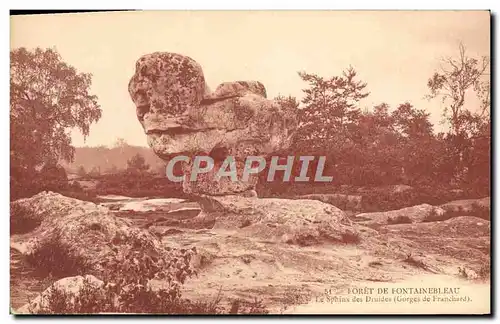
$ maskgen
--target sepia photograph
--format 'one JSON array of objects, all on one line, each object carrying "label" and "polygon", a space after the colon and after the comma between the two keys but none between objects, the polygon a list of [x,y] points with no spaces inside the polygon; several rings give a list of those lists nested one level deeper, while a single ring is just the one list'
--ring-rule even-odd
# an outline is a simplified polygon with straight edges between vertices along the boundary
[{"label": "sepia photograph", "polygon": [[487,10],[265,10],[257,11],[147,10],[91,12],[10,12],[10,314],[16,317],[28,315],[288,315],[491,315],[491,193],[492,189],[491,100],[491,12]]}]

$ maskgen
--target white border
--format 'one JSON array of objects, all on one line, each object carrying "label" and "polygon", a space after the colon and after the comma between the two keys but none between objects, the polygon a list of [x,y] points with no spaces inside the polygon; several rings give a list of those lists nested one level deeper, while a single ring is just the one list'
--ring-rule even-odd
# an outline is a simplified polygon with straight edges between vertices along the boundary
[{"label": "white border", "polygon": [[[4,109],[5,117],[0,119],[0,128],[3,133],[0,138],[1,172],[0,192],[3,224],[2,229],[5,240],[9,239],[9,152],[9,119],[8,114],[9,88],[8,69],[7,65],[9,44],[9,17],[7,13],[7,9],[52,9],[56,8],[73,9],[82,9],[83,6],[94,9],[128,9],[140,6],[144,9],[182,10],[186,9],[231,10],[257,9],[262,10],[277,9],[286,10],[293,9],[298,10],[331,9],[342,10],[363,9],[382,10],[387,9],[410,10],[418,9],[422,10],[437,10],[454,9],[458,10],[491,9],[493,13],[498,13],[498,7],[500,2],[496,0],[452,1],[423,0],[415,1],[368,1],[354,0],[338,2],[314,0],[300,1],[253,0],[249,1],[230,1],[214,0],[210,1],[194,0],[173,1],[166,3],[162,1],[137,1],[125,0],[119,1],[87,0],[83,3],[66,1],[48,0],[42,2],[32,0],[30,1],[2,1],[1,5],[3,14],[0,21],[1,42],[5,49],[1,53],[4,64],[0,65],[2,72],[2,101],[5,105]],[[14,322],[13,316],[8,315],[10,302],[9,289],[9,253],[7,241],[0,248],[1,253],[0,258],[4,263],[1,269],[2,275],[0,305],[3,310],[1,314],[1,323]],[[346,322],[353,319],[345,318],[314,318],[318,320],[325,321]],[[67,318],[53,318],[45,317],[37,319],[38,322],[47,322],[57,320],[67,320]],[[415,318],[420,322],[430,323],[444,319]],[[190,318],[185,320],[192,322],[200,322],[207,319]],[[494,125],[498,125],[498,113],[494,113]],[[267,322],[273,320],[270,318],[258,318],[262,322]],[[130,319],[121,317],[117,320],[134,321],[138,318]],[[494,151],[498,152],[499,146],[496,139]],[[387,320],[384,318],[369,319],[381,322]],[[500,201],[497,193],[492,199],[496,202]],[[495,223],[495,230],[498,235],[498,219]],[[89,318],[74,318],[75,321],[87,320]],[[492,33],[495,37],[495,44],[498,40],[498,33]],[[495,81],[495,93],[498,93],[498,85]],[[494,295],[498,296],[498,283]],[[28,322],[35,320],[31,318],[22,320]],[[498,256],[498,252],[495,248],[495,261]],[[170,320],[174,318],[163,318],[159,320]],[[368,318],[357,319],[365,322]],[[109,321],[113,318],[107,318],[103,321]],[[154,317],[143,317],[148,320]],[[467,317],[466,322],[472,319]],[[498,311],[496,304],[494,308]]]}]

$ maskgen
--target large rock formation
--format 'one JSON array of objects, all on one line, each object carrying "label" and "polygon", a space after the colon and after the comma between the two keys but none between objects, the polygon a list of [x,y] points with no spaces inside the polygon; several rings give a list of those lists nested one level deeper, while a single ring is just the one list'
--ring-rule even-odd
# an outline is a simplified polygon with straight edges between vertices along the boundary
[{"label": "large rock formation", "polygon": [[352,227],[352,223],[343,211],[331,205],[316,200],[296,200],[272,198],[250,198],[238,196],[205,196],[200,201],[203,212],[197,217],[212,217],[215,222],[214,228],[238,228],[248,236],[258,236],[270,240],[303,245],[309,245],[324,242],[345,242],[352,239],[351,235],[356,235]]},{"label": "large rock formation", "polygon": [[[214,159],[213,171],[199,175],[196,181],[190,181],[193,159],[184,163],[183,191],[200,197],[203,212],[200,217],[216,218],[215,226],[241,228],[264,237],[271,237],[293,243],[315,242],[325,238],[337,240],[345,239],[351,224],[341,210],[324,203],[306,200],[258,199],[254,191],[258,179],[254,174],[245,180],[241,178],[247,157],[252,156],[263,157],[288,148],[297,125],[295,112],[287,111],[274,101],[266,99],[266,91],[262,83],[255,81],[224,82],[211,92],[206,84],[201,66],[191,58],[179,54],[158,52],[142,56],[136,63],[136,70],[129,84],[129,92],[137,110],[137,116],[147,135],[149,144],[157,155],[166,160],[180,155],[191,156],[208,155]],[[216,177],[216,172],[228,156],[232,157],[237,173],[237,179]]]},{"label": "large rock formation", "polygon": [[[125,258],[152,259],[157,260],[161,257],[168,259],[180,258],[189,251],[167,250],[162,246],[160,240],[149,231],[132,226],[130,221],[113,215],[106,207],[64,196],[60,194],[51,192],[42,192],[32,197],[18,200],[11,203],[11,208],[22,209],[30,213],[39,224],[35,229],[24,235],[20,235],[11,239],[11,247],[26,255],[31,254],[47,246],[64,252],[53,251],[52,255],[63,256],[67,259],[80,259],[87,269],[78,269],[100,276],[109,273],[113,269],[117,272],[121,263]],[[54,260],[61,264],[70,260]],[[11,215],[17,217],[23,215]]]},{"label": "large rock formation", "polygon": [[[166,160],[176,155],[210,155],[215,161],[215,170],[227,156],[234,156],[239,171],[247,156],[263,156],[287,148],[290,142],[297,124],[295,116],[287,111],[274,101],[266,99],[266,91],[262,83],[255,81],[242,81],[221,83],[214,92],[210,92],[206,84],[201,66],[191,58],[178,54],[158,52],[142,56],[136,63],[136,70],[129,84],[129,92],[136,107],[137,116],[147,135],[149,144],[158,156]],[[219,181],[214,179],[213,174],[208,174],[196,182],[184,181],[184,190],[189,193],[216,195],[244,193],[254,189],[257,180],[252,175],[248,181]],[[192,165],[189,163],[183,167],[188,179]]]}]

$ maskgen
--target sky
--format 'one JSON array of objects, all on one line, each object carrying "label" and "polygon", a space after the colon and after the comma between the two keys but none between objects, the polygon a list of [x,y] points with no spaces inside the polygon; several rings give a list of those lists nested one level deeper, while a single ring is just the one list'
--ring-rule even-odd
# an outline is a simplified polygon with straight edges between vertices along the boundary
[{"label": "sky", "polygon": [[[55,48],[66,62],[80,71],[93,74],[91,93],[98,96],[103,118],[91,126],[90,134],[86,139],[77,131],[72,131],[72,141],[75,146],[113,145],[118,137],[133,145],[147,146],[146,136],[136,117],[135,108],[128,93],[128,83],[134,72],[136,60],[142,55],[158,51],[174,52],[189,56],[201,64],[208,85],[213,89],[221,82],[244,80],[256,80],[264,83],[269,98],[279,95],[292,95],[301,100],[306,85],[298,76],[297,71],[304,71],[326,77],[337,75],[350,66],[354,67],[360,80],[366,82],[370,95],[360,103],[361,108],[368,109],[385,101],[393,109],[406,101],[418,108],[428,111],[437,131],[447,128],[440,124],[443,105],[440,100],[429,101],[423,97],[428,93],[427,80],[440,66],[440,58],[457,55],[460,41],[466,46],[468,56],[479,57],[490,54],[490,17],[488,11],[147,11],[143,12],[125,12],[16,16],[11,17],[11,48]],[[476,102],[472,97],[466,104],[473,108]]]}]

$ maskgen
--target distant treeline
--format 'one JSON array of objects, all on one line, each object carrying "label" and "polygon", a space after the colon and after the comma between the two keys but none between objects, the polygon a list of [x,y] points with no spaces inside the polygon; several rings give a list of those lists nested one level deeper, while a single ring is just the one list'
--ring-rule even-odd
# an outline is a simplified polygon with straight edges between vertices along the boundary
[{"label": "distant treeline", "polygon": [[[297,114],[297,119],[287,121],[299,127],[292,145],[287,151],[276,153],[282,156],[327,156],[324,174],[333,176],[333,184],[266,182],[266,172],[261,173],[262,179],[257,190],[261,196],[282,196],[315,192],[336,192],[342,185],[353,187],[371,187],[396,184],[410,185],[432,197],[458,188],[465,193],[485,196],[490,192],[490,147],[491,143],[489,57],[475,58],[465,55],[465,47],[460,45],[458,57],[445,58],[440,68],[427,81],[429,100],[441,100],[443,121],[450,127],[448,132],[435,133],[425,107],[415,107],[406,101],[395,107],[382,103],[366,110],[360,109],[360,100],[369,96],[366,83],[359,81],[355,70],[351,67],[340,75],[328,78],[300,71],[299,76],[306,84],[303,97],[279,96],[275,98],[290,116]],[[131,195],[154,194],[170,195],[172,185],[164,176],[164,163],[148,148],[130,146],[120,139],[114,147],[76,148],[72,147],[68,129],[79,128],[87,136],[91,125],[100,119],[101,113],[97,97],[88,93],[91,82],[91,74],[80,73],[62,61],[58,53],[51,49],[30,51],[23,48],[11,51],[11,90],[10,135],[11,199],[32,195],[37,190],[51,189],[62,191],[70,190],[57,186],[62,183],[77,190],[78,185],[67,181],[66,170],[79,176],[99,179],[99,191],[109,193],[127,193]],[[300,164],[295,162],[293,176],[299,175]],[[471,107],[470,96],[477,96],[475,107]],[[314,177],[315,166],[312,162],[309,176]]]}]

